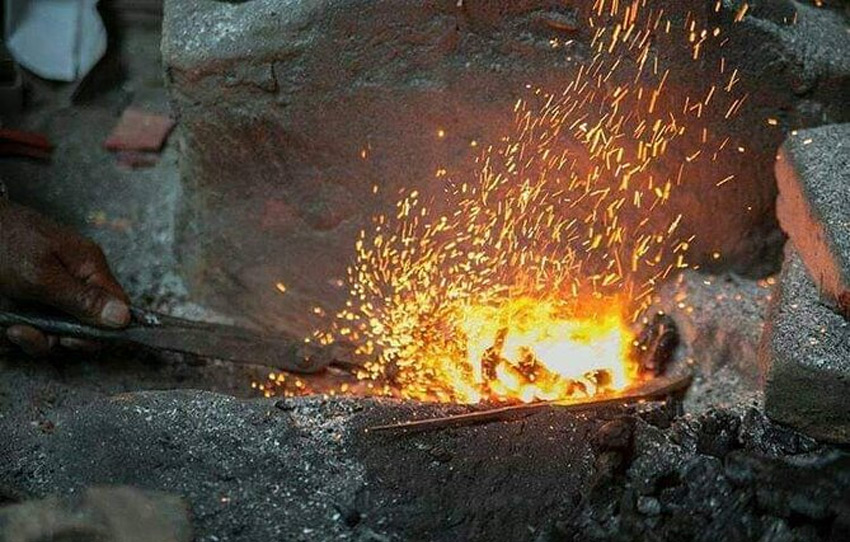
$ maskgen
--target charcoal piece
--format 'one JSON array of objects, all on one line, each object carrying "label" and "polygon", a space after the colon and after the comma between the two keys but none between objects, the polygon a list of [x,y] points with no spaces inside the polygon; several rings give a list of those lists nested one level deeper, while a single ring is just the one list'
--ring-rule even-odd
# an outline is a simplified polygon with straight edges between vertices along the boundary
[{"label": "charcoal piece", "polygon": [[724,476],[734,485],[740,487],[744,487],[753,485],[757,477],[757,469],[760,467],[758,458],[742,451],[733,451],[725,458],[724,465]]},{"label": "charcoal piece", "polygon": [[507,333],[507,328],[502,328],[497,333],[492,346],[485,351],[482,361],[482,373],[485,380],[489,381],[497,379],[496,371],[496,367],[503,361],[502,354]]},{"label": "charcoal piece", "polygon": [[517,369],[529,382],[535,382],[539,378],[541,371],[546,371],[545,367],[542,367],[534,353],[531,349],[525,348],[521,351],[521,355]]},{"label": "charcoal piece", "polygon": [[738,439],[738,434],[740,426],[740,418],[733,414],[726,411],[710,411],[703,416],[700,421],[700,428],[697,434],[697,449],[699,453],[719,458],[723,458],[739,446]]},{"label": "charcoal piece", "polygon": [[357,526],[362,521],[362,515],[353,504],[338,503],[334,506],[339,514],[341,519],[346,526],[353,528]]},{"label": "charcoal piece", "polygon": [[680,342],[678,329],[673,318],[666,314],[660,312],[655,314],[641,331],[635,342],[634,349],[634,354],[639,363],[639,372],[644,375],[657,376],[663,374]]},{"label": "charcoal piece", "polygon": [[638,498],[637,505],[637,509],[641,514],[649,516],[658,516],[661,512],[661,506],[659,500],[653,497],[643,496]]},{"label": "charcoal piece", "polygon": [[683,410],[682,401],[678,398],[671,395],[665,401],[663,405],[647,409],[639,413],[639,417],[647,423],[661,429],[667,429],[671,427],[672,422],[683,414]]},{"label": "charcoal piece", "polygon": [[620,417],[605,423],[597,432],[594,438],[594,443],[599,449],[604,451],[611,450],[629,450],[632,446],[632,438],[634,427],[634,419],[627,417]]},{"label": "charcoal piece", "polygon": [[610,388],[613,382],[612,376],[610,370],[597,370],[593,372],[593,378],[596,383],[597,387],[604,389]]}]

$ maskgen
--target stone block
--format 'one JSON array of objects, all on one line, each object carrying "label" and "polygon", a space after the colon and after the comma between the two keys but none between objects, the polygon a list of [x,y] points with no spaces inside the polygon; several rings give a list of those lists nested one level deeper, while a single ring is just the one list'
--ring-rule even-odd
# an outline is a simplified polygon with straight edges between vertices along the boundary
[{"label": "stone block", "polygon": [[51,497],[38,501],[30,501],[0,508],[0,539],[6,542],[36,542],[48,540],[80,540],[104,542],[190,542],[193,538],[187,505],[178,497],[157,491],[145,491],[128,487],[92,487],[73,497]]},{"label": "stone block", "polygon": [[[596,55],[590,43],[596,31],[587,24],[594,3],[551,0],[440,0],[425,3],[402,0],[253,0],[246,2],[167,0],[165,6],[162,53],[172,98],[179,118],[183,196],[179,253],[195,298],[229,314],[249,316],[294,333],[309,333],[316,324],[314,306],[332,313],[347,294],[343,282],[357,236],[376,212],[392,212],[401,188],[419,189],[423,200],[442,201],[447,177],[460,181],[476,176],[475,157],[512,131],[514,104],[538,88],[560,93]],[[694,263],[758,275],[775,267],[783,240],[774,215],[776,191],[772,170],[775,151],[788,129],[844,119],[850,59],[841,53],[850,43],[843,18],[833,11],[786,0],[752,5],[739,23],[733,22],[738,6],[723,1],[721,12],[702,0],[656,0],[649,8],[672,14],[677,26],[691,16],[721,30],[716,47],[704,46],[696,63],[692,47],[660,31],[653,37],[652,54],[658,56],[659,70],[638,71],[636,58],[625,57],[609,83],[611,92],[621,83],[655,89],[665,68],[671,69],[663,85],[671,101],[663,106],[679,116],[685,99],[711,101],[701,118],[690,120],[675,149],[652,167],[654,179],[677,179],[679,164],[693,157],[681,174],[682,182],[658,218],[683,215],[679,232],[684,239],[694,234],[690,257]],[[729,97],[738,92],[747,97],[738,114],[725,119]],[[723,151],[712,161],[713,151],[692,156],[704,137]],[[278,281],[287,287],[283,296],[274,289]],[[825,45],[817,48],[807,46],[815,38]],[[716,91],[705,100],[713,80]]]},{"label": "stone block", "polygon": [[850,322],[821,302],[818,289],[795,249],[789,245],[781,276],[776,286],[759,352],[760,362],[767,377],[765,389],[765,408],[768,415],[775,420],[790,425],[803,432],[820,439],[844,443],[850,442]]},{"label": "stone block", "polygon": [[780,150],[776,164],[776,173],[778,184],[777,214],[783,230],[787,233],[820,291],[850,319],[850,123],[800,131],[788,138]]}]

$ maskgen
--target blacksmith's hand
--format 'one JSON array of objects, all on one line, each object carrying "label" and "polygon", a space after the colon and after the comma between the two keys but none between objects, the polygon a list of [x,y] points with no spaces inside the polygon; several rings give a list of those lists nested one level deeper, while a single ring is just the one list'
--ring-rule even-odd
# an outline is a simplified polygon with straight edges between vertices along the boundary
[{"label": "blacksmith's hand", "polygon": [[[27,301],[39,303],[60,309],[87,324],[111,328],[125,327],[130,321],[128,298],[112,274],[102,251],[95,243],[25,207],[0,198],[0,295],[14,301]],[[71,338],[59,338],[47,335],[30,326],[14,326],[5,330],[5,337],[31,355],[44,355],[57,343],[68,348],[86,348],[89,343]]]}]

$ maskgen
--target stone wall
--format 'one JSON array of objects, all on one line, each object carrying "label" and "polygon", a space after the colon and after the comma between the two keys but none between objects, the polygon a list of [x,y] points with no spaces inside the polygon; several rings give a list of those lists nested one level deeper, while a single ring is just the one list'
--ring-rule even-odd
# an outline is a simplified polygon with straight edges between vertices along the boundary
[{"label": "stone wall", "polygon": [[[401,187],[414,187],[438,199],[444,186],[434,171],[444,169],[458,180],[475,174],[474,160],[483,145],[494,144],[511,129],[513,104],[528,93],[526,83],[551,91],[561,90],[594,55],[588,46],[594,32],[586,25],[592,3],[548,0],[437,0],[426,2],[395,0],[253,0],[239,3],[205,0],[167,0],[162,47],[170,89],[179,118],[184,194],[180,251],[185,272],[196,298],[230,314],[247,316],[284,330],[307,334],[316,324],[311,308],[333,309],[346,294],[343,282],[356,236],[375,212],[391,210]],[[699,18],[723,29],[724,45],[693,62],[691,49],[659,36],[653,48],[673,71],[667,84],[672,95],[690,94],[716,76],[719,59],[738,68],[740,91],[749,96],[739,115],[727,120],[720,115],[702,120],[712,136],[731,135],[726,156],[709,166],[692,167],[667,212],[683,214],[682,232],[697,234],[690,255],[695,264],[759,275],[775,268],[782,241],[773,213],[776,190],[771,169],[775,152],[786,131],[842,119],[842,98],[849,90],[850,59],[841,53],[850,41],[840,14],[787,0],[753,2],[741,23],[732,23],[739,6],[726,0],[717,14],[712,2],[660,0],[654,3],[687,25],[686,3]],[[287,287],[283,296],[274,287],[279,281]],[[735,181],[715,186],[731,174]],[[698,129],[683,137],[699,138]]]}]

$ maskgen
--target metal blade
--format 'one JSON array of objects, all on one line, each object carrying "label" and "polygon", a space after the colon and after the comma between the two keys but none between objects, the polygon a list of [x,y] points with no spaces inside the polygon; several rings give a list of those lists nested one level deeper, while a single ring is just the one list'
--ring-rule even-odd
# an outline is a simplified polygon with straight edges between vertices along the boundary
[{"label": "metal blade", "polygon": [[305,373],[317,372],[330,364],[331,360],[311,353],[301,343],[291,340],[247,334],[221,325],[214,328],[184,328],[163,326],[165,327],[134,327],[126,330],[126,337],[128,341],[156,349],[190,354],[206,358],[218,359],[243,364],[265,365],[284,370]]}]

